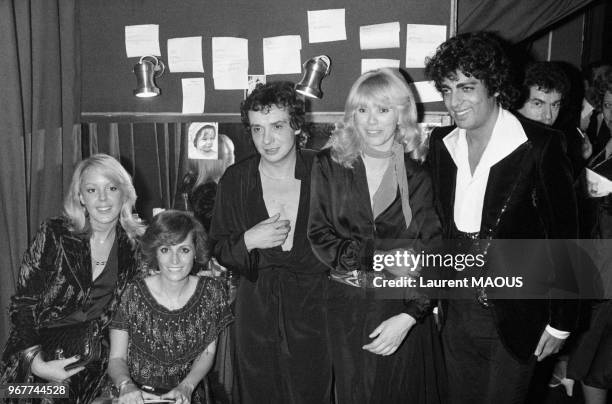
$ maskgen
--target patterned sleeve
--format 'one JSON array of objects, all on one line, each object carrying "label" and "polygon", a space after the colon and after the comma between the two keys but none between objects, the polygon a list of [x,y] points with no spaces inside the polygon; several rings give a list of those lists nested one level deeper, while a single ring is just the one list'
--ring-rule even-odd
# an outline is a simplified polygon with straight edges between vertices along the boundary
[{"label": "patterned sleeve", "polygon": [[224,330],[227,325],[233,321],[233,315],[231,311],[227,289],[223,283],[215,279],[209,278],[208,283],[209,296],[211,305],[209,333],[208,334],[206,343],[209,344],[217,338],[220,333]]},{"label": "patterned sleeve", "polygon": [[108,328],[128,331],[130,322],[129,319],[129,308],[130,302],[134,299],[136,284],[131,282],[126,288],[121,298],[121,300],[113,316],[113,318]]}]

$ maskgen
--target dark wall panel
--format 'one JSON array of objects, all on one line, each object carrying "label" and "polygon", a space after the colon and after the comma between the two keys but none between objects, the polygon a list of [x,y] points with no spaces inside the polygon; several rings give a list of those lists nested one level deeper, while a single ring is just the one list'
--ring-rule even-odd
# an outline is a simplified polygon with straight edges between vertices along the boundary
[{"label": "dark wall panel", "polygon": [[[212,80],[211,37],[216,36],[235,36],[249,39],[249,74],[263,74],[262,38],[271,36],[300,34],[302,39],[301,61],[320,54],[328,54],[332,60],[332,73],[323,83],[324,99],[312,103],[312,110],[326,112],[342,111],[345,97],[351,84],[360,73],[360,58],[393,58],[405,63],[406,23],[450,25],[450,0],[381,0],[373,2],[355,1],[288,0],[269,2],[246,0],[81,0],[80,5],[82,68],[83,77],[82,96],[82,112],[180,112],[182,104],[181,78],[202,77],[202,73],[166,73],[158,82],[163,96],[145,100],[137,99],[131,94],[136,81],[131,70],[139,58],[126,58],[124,31],[126,25],[159,24],[159,39],[163,59],[167,59],[167,40],[172,37],[203,36],[202,50],[205,73],[206,98],[205,113],[236,113],[244,91],[231,90],[215,91]],[[346,8],[347,41],[308,44],[307,10]],[[359,47],[359,26],[389,22],[400,21],[400,48],[362,51]],[[422,69],[407,69],[408,73],[414,81],[424,79]],[[283,79],[299,81],[301,74],[271,76],[268,80]],[[442,103],[432,103],[426,109],[444,111]]]}]

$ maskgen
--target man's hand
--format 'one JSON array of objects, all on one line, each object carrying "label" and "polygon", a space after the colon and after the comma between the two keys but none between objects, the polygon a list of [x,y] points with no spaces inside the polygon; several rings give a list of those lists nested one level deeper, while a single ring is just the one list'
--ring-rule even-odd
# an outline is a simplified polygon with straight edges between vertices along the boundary
[{"label": "man's hand", "polygon": [[280,214],[277,214],[260,222],[244,233],[244,241],[248,252],[254,249],[263,249],[272,248],[283,244],[285,241],[290,230],[290,224],[289,220],[279,220]]},{"label": "man's hand", "polygon": [[56,383],[60,383],[83,370],[84,370],[84,367],[78,367],[69,371],[63,369],[68,365],[78,361],[80,357],[76,356],[70,358],[47,361],[45,361],[41,358],[41,354],[39,354],[32,360],[31,369],[32,373],[41,378]]},{"label": "man's hand", "polygon": [[416,320],[411,316],[405,313],[401,313],[382,322],[369,336],[369,338],[377,338],[369,344],[363,346],[362,349],[367,350],[373,353],[385,356],[393,354],[402,342],[411,328],[416,324]]},{"label": "man's hand", "polygon": [[556,338],[549,333],[545,329],[541,336],[538,344],[534,353],[537,358],[538,363],[539,362],[551,355],[559,352],[565,341],[565,339]]}]

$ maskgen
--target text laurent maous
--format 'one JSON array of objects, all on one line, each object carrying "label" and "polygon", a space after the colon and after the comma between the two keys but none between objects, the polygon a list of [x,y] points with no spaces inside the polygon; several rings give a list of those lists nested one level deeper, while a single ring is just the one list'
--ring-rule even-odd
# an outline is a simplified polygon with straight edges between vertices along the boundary
[{"label": "text laurent maous", "polygon": [[523,286],[523,277],[465,277],[461,279],[455,279],[451,280],[445,279],[429,280],[422,278],[401,277],[394,279],[385,279],[382,277],[373,277],[373,286],[376,288],[388,288],[416,287],[429,288],[453,288],[488,287],[504,287],[519,288]]}]

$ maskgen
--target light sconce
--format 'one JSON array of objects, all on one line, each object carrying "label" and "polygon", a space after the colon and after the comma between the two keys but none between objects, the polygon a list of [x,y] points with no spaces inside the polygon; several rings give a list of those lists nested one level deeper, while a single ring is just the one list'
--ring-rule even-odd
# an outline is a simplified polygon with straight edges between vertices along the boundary
[{"label": "light sconce", "polygon": [[330,58],[324,54],[310,59],[303,64],[304,71],[304,75],[301,81],[295,85],[295,89],[297,92],[311,98],[322,98],[323,93],[321,89],[321,83],[324,77],[328,75],[330,71],[331,63]]},{"label": "light sconce", "polygon": [[160,90],[155,83],[155,78],[159,77],[165,72],[165,66],[163,62],[154,56],[143,56],[137,64],[135,65],[133,70],[137,80],[137,87],[133,92],[136,97],[145,98],[154,97],[160,95]]}]

